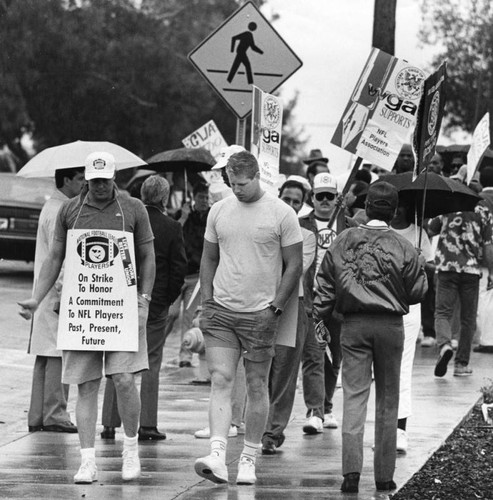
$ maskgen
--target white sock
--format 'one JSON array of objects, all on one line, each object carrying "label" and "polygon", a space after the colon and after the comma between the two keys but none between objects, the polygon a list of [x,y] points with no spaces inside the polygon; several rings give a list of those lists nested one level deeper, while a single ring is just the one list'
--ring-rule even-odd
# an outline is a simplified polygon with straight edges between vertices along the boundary
[{"label": "white sock", "polygon": [[256,460],[257,451],[260,445],[260,444],[251,443],[251,442],[244,441],[244,447],[240,457],[240,461],[244,458],[248,459],[249,460],[254,464],[255,464]]},{"label": "white sock", "polygon": [[80,452],[82,461],[90,461],[95,462],[95,448],[86,448],[82,449],[81,447]]},{"label": "white sock", "polygon": [[225,464],[226,456],[226,450],[227,440],[222,437],[214,436],[210,438],[211,455],[216,454]]},{"label": "white sock", "polygon": [[124,444],[123,442],[124,449],[129,450],[137,450],[138,442],[138,435],[131,437],[124,435]]}]

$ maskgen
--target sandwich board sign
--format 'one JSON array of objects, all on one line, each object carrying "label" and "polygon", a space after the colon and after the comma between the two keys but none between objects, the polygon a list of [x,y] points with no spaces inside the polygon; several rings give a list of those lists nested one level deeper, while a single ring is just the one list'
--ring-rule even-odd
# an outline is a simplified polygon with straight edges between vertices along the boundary
[{"label": "sandwich board sign", "polygon": [[255,85],[265,92],[272,93],[285,81],[302,66],[302,62],[252,2],[247,2],[236,11],[208,37],[189,53],[188,57],[191,62],[239,119],[243,119],[252,111],[252,85]]}]

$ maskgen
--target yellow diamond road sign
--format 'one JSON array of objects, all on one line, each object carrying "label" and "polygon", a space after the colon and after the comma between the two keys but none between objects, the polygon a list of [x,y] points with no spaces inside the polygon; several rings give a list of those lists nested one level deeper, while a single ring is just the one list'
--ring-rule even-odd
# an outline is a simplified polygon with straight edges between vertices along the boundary
[{"label": "yellow diamond road sign", "polygon": [[252,84],[270,94],[302,66],[302,62],[275,30],[252,2],[248,2],[236,11],[207,38],[188,55],[190,61],[239,118],[243,118],[250,113],[252,106]]}]

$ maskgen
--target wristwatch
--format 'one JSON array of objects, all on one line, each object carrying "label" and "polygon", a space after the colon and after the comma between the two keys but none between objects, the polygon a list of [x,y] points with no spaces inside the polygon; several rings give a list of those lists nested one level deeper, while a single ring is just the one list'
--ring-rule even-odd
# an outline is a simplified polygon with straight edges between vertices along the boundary
[{"label": "wristwatch", "polygon": [[276,316],[280,316],[282,314],[283,310],[279,308],[278,308],[272,304],[270,304],[269,307],[270,310],[273,311]]},{"label": "wristwatch", "polygon": [[149,294],[143,293],[140,294],[140,295],[149,302],[151,302],[152,298]]}]

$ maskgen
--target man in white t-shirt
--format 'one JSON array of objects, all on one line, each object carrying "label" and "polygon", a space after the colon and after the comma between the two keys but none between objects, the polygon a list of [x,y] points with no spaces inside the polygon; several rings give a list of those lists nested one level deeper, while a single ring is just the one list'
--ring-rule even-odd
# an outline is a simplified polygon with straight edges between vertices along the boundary
[{"label": "man in white t-shirt", "polygon": [[230,155],[226,165],[226,171],[234,195],[213,204],[208,217],[200,271],[200,280],[203,308],[200,325],[204,334],[208,367],[211,374],[211,389],[209,414],[211,454],[196,461],[195,470],[199,475],[216,483],[228,482],[228,471],[225,461],[227,437],[231,419],[231,397],[238,361],[243,357],[247,383],[247,402],[245,414],[245,441],[238,468],[237,484],[252,484],[256,483],[255,466],[256,455],[267,420],[269,408],[268,377],[276,340],[278,321],[288,299],[297,286],[302,272],[302,236],[296,214],[288,205],[262,189],[257,159],[246,150]]}]

